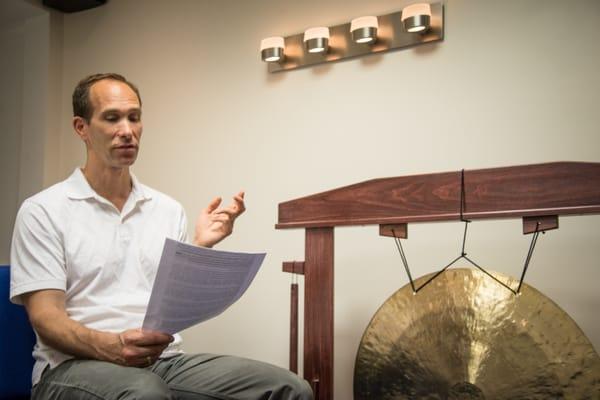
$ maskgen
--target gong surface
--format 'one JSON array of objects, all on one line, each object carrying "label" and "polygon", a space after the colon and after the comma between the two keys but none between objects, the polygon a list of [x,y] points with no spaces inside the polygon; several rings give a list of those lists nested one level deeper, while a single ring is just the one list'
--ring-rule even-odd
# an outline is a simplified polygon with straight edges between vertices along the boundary
[{"label": "gong surface", "polygon": [[[515,295],[478,270],[466,269],[452,269],[446,271],[414,296],[409,284],[398,290],[376,312],[363,335],[356,359],[354,379],[354,400],[423,399],[455,400],[462,399],[528,400],[567,399],[600,399],[600,358],[589,341],[574,321],[551,300],[530,286],[523,284],[520,295]],[[519,281],[495,272],[490,273],[515,289]],[[417,287],[432,275],[427,275],[415,280]]]}]

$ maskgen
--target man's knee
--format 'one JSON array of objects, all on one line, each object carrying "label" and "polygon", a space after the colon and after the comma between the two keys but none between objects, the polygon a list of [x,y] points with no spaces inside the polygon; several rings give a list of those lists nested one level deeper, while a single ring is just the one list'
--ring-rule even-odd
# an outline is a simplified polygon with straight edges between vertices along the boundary
[{"label": "man's knee", "polygon": [[309,384],[302,378],[286,369],[270,364],[258,361],[234,357],[225,357],[226,363],[230,368],[234,375],[253,377],[246,381],[250,386],[255,385],[254,390],[249,391],[253,396],[248,395],[246,398],[256,398],[274,400],[313,400],[313,395],[312,390]]},{"label": "man's knee", "polygon": [[311,388],[309,384],[305,380],[294,374],[290,372],[287,380],[284,384],[289,394],[287,398],[291,400],[313,400],[313,393]]},{"label": "man's knee", "polygon": [[312,390],[308,382],[303,379],[296,374],[282,368],[270,365],[268,365],[263,372],[272,395],[269,399],[286,400],[313,400],[313,395]]},{"label": "man's knee", "polygon": [[198,354],[194,355],[182,356],[163,363],[169,363],[173,366],[168,373],[176,375],[167,379],[174,390],[183,389],[187,391],[205,395],[211,398],[259,399],[278,400],[309,400],[313,399],[312,391],[308,383],[297,375],[283,368],[263,362],[232,356],[219,356],[208,354]]}]

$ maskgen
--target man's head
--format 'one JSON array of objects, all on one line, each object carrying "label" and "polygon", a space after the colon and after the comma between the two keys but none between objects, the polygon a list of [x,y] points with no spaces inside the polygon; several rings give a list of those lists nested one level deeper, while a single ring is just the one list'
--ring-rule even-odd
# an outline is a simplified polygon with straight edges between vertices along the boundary
[{"label": "man's head", "polygon": [[84,78],[76,87],[73,94],[73,126],[76,132],[86,145],[88,158],[88,164],[93,163],[95,167],[106,168],[123,168],[131,165],[136,161],[142,131],[141,110],[141,101],[138,89],[121,75],[112,74],[97,74]]},{"label": "man's head", "polygon": [[130,87],[130,89],[134,91],[137,96],[140,107],[141,107],[142,103],[138,88],[134,84],[130,82],[122,75],[114,73],[99,73],[88,76],[81,80],[75,88],[72,97],[73,114],[75,118],[78,116],[84,118],[88,123],[93,113],[93,105],[90,96],[90,88],[97,82],[104,80],[112,80],[124,83]]}]

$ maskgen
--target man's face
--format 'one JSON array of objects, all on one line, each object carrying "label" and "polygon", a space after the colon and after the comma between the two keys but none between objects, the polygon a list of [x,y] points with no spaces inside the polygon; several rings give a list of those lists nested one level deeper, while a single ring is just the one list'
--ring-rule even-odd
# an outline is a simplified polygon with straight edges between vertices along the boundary
[{"label": "man's face", "polygon": [[136,93],[125,83],[107,79],[94,83],[90,89],[90,100],[94,111],[88,124],[83,118],[75,117],[74,122],[75,130],[87,145],[89,161],[98,162],[104,167],[117,168],[127,167],[133,164],[136,160],[143,128],[141,118],[141,108]]}]

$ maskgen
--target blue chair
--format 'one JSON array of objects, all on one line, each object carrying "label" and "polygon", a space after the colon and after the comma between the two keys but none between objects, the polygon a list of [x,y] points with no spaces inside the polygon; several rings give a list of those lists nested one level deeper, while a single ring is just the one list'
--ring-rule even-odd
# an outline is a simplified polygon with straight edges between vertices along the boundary
[{"label": "blue chair", "polygon": [[34,361],[32,355],[32,350],[35,343],[35,335],[29,322],[24,307],[12,304],[9,299],[10,271],[9,266],[0,266],[0,395],[0,400],[24,400],[30,398],[31,384],[31,374]]}]

